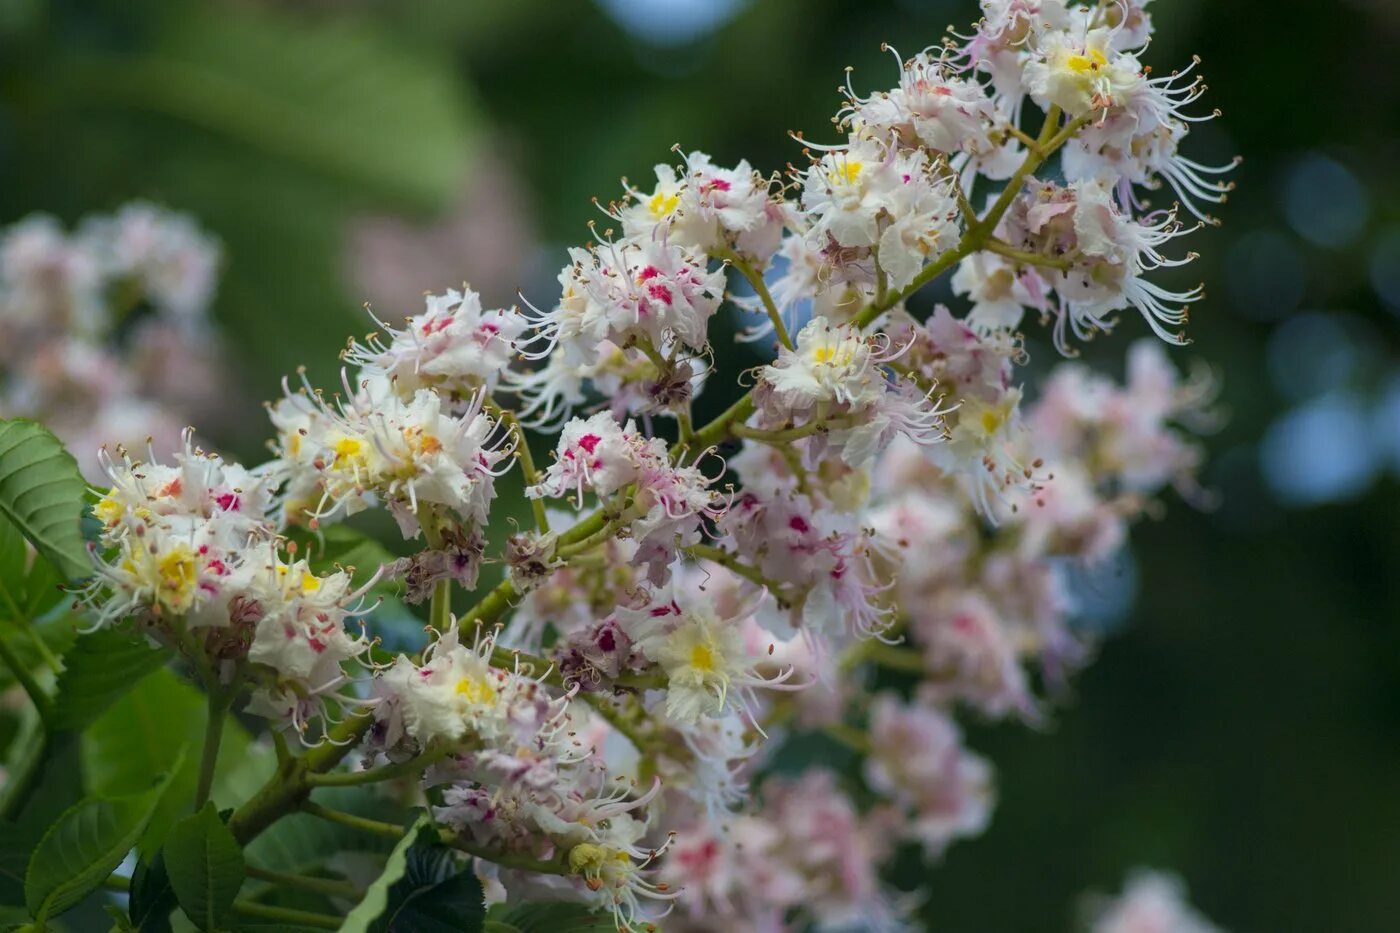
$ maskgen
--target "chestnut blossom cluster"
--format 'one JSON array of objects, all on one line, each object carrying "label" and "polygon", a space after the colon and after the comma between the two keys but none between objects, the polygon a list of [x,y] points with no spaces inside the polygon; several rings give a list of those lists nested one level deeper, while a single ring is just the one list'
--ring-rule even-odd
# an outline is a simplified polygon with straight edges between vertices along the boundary
[{"label": "chestnut blossom cluster", "polygon": [[356,589],[348,569],[318,572],[283,545],[269,516],[274,500],[267,476],[197,449],[188,430],[172,464],[136,462],[123,451],[115,458],[104,448],[99,456],[111,483],[92,510],[102,527],[93,548],[96,575],[82,594],[100,625],[124,620],[210,669],[207,674],[217,682],[232,683],[249,669],[254,686],[248,710],[302,730],[324,716],[326,704],[349,679],[344,664],[365,654],[370,642],[352,623],[362,613],[369,585]]},{"label": "chestnut blossom cluster", "polygon": [[1187,902],[1184,885],[1176,878],[1159,872],[1138,870],[1130,877],[1122,893],[1116,898],[1102,900],[1093,906],[1090,933],[1219,933],[1219,929],[1204,918]]},{"label": "chestnut blossom cluster", "polygon": [[[572,898],[611,912],[618,928],[711,930],[895,929],[907,926],[920,896],[891,889],[881,868],[906,843],[931,860],[987,827],[997,798],[993,765],[963,742],[965,718],[1039,721],[1095,646],[1080,627],[1068,569],[1106,562],[1126,547],[1130,528],[1170,489],[1196,497],[1197,432],[1212,423],[1210,378],[1183,378],[1169,356],[1197,290],[1170,290],[1154,273],[1185,261],[1162,251],[1186,231],[1173,208],[1148,210],[1147,194],[1165,183],[1196,216],[1228,188],[1179,153],[1201,85],[1184,73],[1156,79],[1138,59],[1152,28],[1145,0],[1074,6],[1062,0],[985,0],[973,31],[896,62],[895,86],[861,96],[848,84],[833,145],[806,142],[808,161],[785,181],[691,151],[603,209],[609,227],[569,253],[553,300],[489,310],[469,287],[427,297],[424,310],[347,347],[339,391],[292,383],[270,408],[273,460],[250,471],[186,447],[173,467],[112,462],[91,601],[104,623],[126,619],[218,662],[229,679],[256,673],[255,709],[288,724],[354,712],[359,763],[369,773],[415,774],[445,835],[473,855],[491,901]],[[283,558],[278,542],[382,507],[417,553],[383,567],[380,582],[429,605],[430,632],[422,652],[372,660],[347,572]],[[1024,363],[1112,329],[1128,308],[1145,320],[1121,382],[1060,360],[1037,387],[1024,384]],[[847,747],[856,765],[777,776],[788,740],[798,734]],[[710,322],[734,311],[760,355],[709,399],[729,352],[712,344]],[[533,518],[526,524],[494,517],[498,479],[517,469]],[[948,272],[959,307],[920,305],[918,288]],[[1048,341],[1021,329],[1028,309],[1049,326]],[[489,563],[504,579],[466,602]]]},{"label": "chestnut blossom cluster", "polygon": [[52,215],[34,214],[0,231],[0,415],[42,419],[76,452],[86,477],[98,482],[105,474],[93,454],[103,444],[139,444],[152,437],[163,454],[179,448],[182,427],[217,394],[209,313],[220,260],[220,247],[187,216],[135,201],[111,215],[89,216],[70,233]]}]

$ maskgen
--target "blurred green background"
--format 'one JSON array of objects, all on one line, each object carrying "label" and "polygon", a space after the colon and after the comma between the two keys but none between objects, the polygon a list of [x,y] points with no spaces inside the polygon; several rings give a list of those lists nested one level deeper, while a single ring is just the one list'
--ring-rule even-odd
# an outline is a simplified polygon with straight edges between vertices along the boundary
[{"label": "blurred green background", "polygon": [[[1112,630],[1097,660],[1041,732],[1016,725],[971,728],[971,744],[998,764],[1002,802],[986,837],[956,846],[928,876],[930,926],[944,931],[1049,931],[1072,928],[1080,891],[1117,889],[1126,870],[1141,863],[1181,872],[1203,911],[1232,931],[1395,929],[1400,912],[1400,426],[1400,86],[1400,5],[1391,0],[1345,0],[1325,5],[1256,0],[1155,0],[1158,37],[1145,57],[1161,73],[1200,53],[1222,119],[1197,130],[1193,155],[1207,162],[1245,155],[1223,226],[1193,239],[1210,297],[1194,309],[1187,357],[1206,359],[1223,378],[1230,423],[1208,442],[1219,508],[1203,513],[1173,501],[1167,519],[1139,528],[1132,561],[1088,588],[1092,623]],[[586,238],[592,196],[615,196],[620,174],[644,180],[675,142],[771,171],[801,157],[788,128],[825,140],[843,65],[854,65],[857,88],[891,83],[881,40],[909,54],[977,15],[972,0],[613,0],[204,2],[8,0],[0,4],[0,223],[43,209],[70,221],[139,196],[190,212],[223,241],[227,261],[216,310],[236,377],[222,422],[200,427],[222,446],[255,457],[267,432],[258,400],[275,396],[279,377],[303,362],[325,383],[347,336],[368,330],[363,301],[392,318],[418,310],[420,293],[470,280],[491,303],[553,300],[563,245]],[[1127,339],[1093,348],[1111,369]],[[1044,344],[1032,347],[1037,365],[1052,359]]]}]

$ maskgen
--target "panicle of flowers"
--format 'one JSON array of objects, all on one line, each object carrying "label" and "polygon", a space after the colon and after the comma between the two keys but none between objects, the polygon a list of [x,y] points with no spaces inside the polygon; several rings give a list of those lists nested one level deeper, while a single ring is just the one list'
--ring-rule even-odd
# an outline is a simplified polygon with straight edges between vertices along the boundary
[{"label": "panicle of flowers", "polygon": [[893,348],[889,335],[865,336],[857,329],[818,317],[809,322],[797,335],[794,348],[780,350],[777,361],[761,369],[754,395],[758,410],[756,427],[764,431],[791,432],[794,440],[808,434],[813,438],[802,448],[809,461],[822,456],[828,451],[837,452],[852,466],[864,465],[899,434],[928,444],[944,439],[944,411],[927,392],[912,382],[895,378],[894,368],[908,346]]},{"label": "panicle of flowers", "polygon": [[1121,894],[1114,899],[1101,898],[1091,906],[1090,933],[1220,933],[1219,929],[1193,908],[1187,900],[1185,887],[1179,878],[1160,872],[1139,869],[1130,876]]},{"label": "panicle of flowers", "polygon": [[369,374],[356,385],[343,378],[344,395],[331,402],[305,382],[298,392],[285,387],[284,397],[268,409],[278,437],[272,448],[278,457],[268,466],[285,484],[282,503],[287,521],[313,524],[343,518],[380,503],[388,507],[406,538],[417,537],[425,516],[447,514],[469,527],[485,525],[495,493],[495,478],[510,467],[513,441],[483,408],[485,394],[480,390],[455,414],[452,402],[430,388],[417,388],[408,399],[393,389],[392,379]]},{"label": "panicle of flowers", "polygon": [[92,549],[96,576],[80,593],[102,625],[130,619],[151,636],[212,667],[212,676],[231,683],[236,671],[251,665],[258,683],[248,710],[305,731],[311,720],[325,717],[327,700],[349,680],[343,663],[362,657],[370,643],[348,627],[364,610],[366,596],[378,575],[357,589],[345,568],[319,574],[285,550],[271,519],[272,497],[268,476],[196,448],[189,430],[172,464],[136,462],[120,450],[115,458],[104,450],[102,460],[112,482],[93,509],[102,529]]},{"label": "panicle of flowers", "polygon": [[[665,884],[654,883],[647,866],[665,850],[666,843],[651,848],[642,843],[650,828],[644,814],[657,789],[638,794],[629,782],[614,775],[586,739],[588,732],[569,694],[551,695],[541,676],[494,664],[495,635],[479,635],[470,647],[462,642],[455,624],[428,647],[420,664],[402,655],[375,680],[373,749],[400,759],[432,749],[446,750],[446,758],[429,772],[428,780],[442,786],[442,805],[434,808],[435,818],[465,838],[505,853],[560,860],[569,873],[566,891],[615,913],[619,929],[638,928],[661,911],[650,904],[674,897]],[[529,888],[529,876],[500,878],[507,889],[517,884]]]},{"label": "panicle of flowers", "polygon": [[529,322],[515,309],[484,310],[479,294],[465,286],[462,290],[450,289],[440,295],[427,294],[423,313],[408,318],[400,330],[381,323],[383,333],[375,332],[362,343],[353,341],[343,358],[361,367],[362,374],[374,373],[388,378],[393,389],[408,400],[421,388],[431,388],[457,404],[467,405],[480,389],[493,390],[520,351]]},{"label": "panicle of flowers", "polygon": [[220,261],[220,247],[188,217],[136,201],[109,215],[88,216],[71,234],[54,217],[35,213],[0,232],[0,415],[42,419],[76,452],[87,479],[100,482],[105,472],[94,453],[103,445],[143,446],[147,440],[164,455],[178,449],[184,423],[216,412],[222,373],[208,315]]},{"label": "panicle of flowers", "polygon": [[719,255],[730,252],[744,257],[763,268],[778,248],[787,218],[788,205],[771,194],[772,181],[761,176],[743,159],[732,170],[715,165],[706,153],[695,151],[683,155],[683,164],[679,169],[666,163],[655,166],[656,185],[650,193],[627,186],[623,202],[610,206],[609,214],[621,224],[624,235],[637,241],[667,239],[704,255]]},{"label": "panicle of flowers", "polygon": [[[276,535],[384,507],[423,549],[383,568],[413,603],[432,597],[430,644],[374,669],[354,690],[373,721],[362,747],[365,764],[420,777],[434,817],[477,862],[493,899],[572,898],[611,912],[619,930],[648,929],[673,906],[676,929],[901,929],[916,900],[884,885],[879,866],[905,841],[932,857],[986,828],[995,797],[991,764],[964,746],[959,717],[1041,721],[1069,675],[1092,657],[1093,639],[1078,627],[1070,568],[1109,560],[1168,486],[1196,499],[1200,449],[1189,434],[1211,426],[1209,379],[1181,379],[1167,357],[1199,292],[1159,284],[1173,238],[1189,232],[1172,210],[1148,210],[1144,192],[1169,183],[1197,217],[1227,189],[1180,151],[1201,86],[1185,73],[1157,79],[1139,59],[1152,27],[1143,0],[1072,7],[1063,0],[985,0],[974,30],[898,61],[897,86],[860,94],[848,78],[832,146],[803,140],[809,159],[784,188],[743,161],[728,169],[693,151],[605,210],[617,228],[569,251],[556,302],[489,311],[471,289],[427,296],[425,311],[348,347],[340,394],[326,396],[304,380],[270,407],[274,460],[252,472],[186,448],[172,468],[111,461],[112,487],[100,504],[99,580],[85,594],[105,623],[126,617],[175,644],[199,637],[222,665],[259,672],[253,709],[300,726],[337,705],[369,642],[349,630],[364,597],[345,571],[315,574]],[[1108,330],[1131,307],[1158,338],[1132,346],[1123,384],[1060,361],[1038,391],[1019,376],[1037,337],[1021,330],[1027,310],[1049,325],[1058,351]],[[694,402],[722,369],[710,326],[727,302],[743,313],[741,339],[772,338],[750,370],[752,390],[697,427]],[[457,623],[449,620],[451,587],[474,588],[493,542],[495,479],[519,461],[534,522],[510,529],[500,558],[506,578]],[[818,731],[859,759],[844,777],[818,768],[790,780],[771,773],[772,754],[793,732]],[[36,229],[15,255],[52,253],[74,314],[104,265],[68,256]],[[911,301],[920,286],[947,272],[966,312]],[[137,224],[123,269],[166,268]],[[525,427],[554,433],[551,459],[537,469]],[[32,303],[43,278],[31,274],[16,303]],[[899,693],[878,672],[900,672]]]}]

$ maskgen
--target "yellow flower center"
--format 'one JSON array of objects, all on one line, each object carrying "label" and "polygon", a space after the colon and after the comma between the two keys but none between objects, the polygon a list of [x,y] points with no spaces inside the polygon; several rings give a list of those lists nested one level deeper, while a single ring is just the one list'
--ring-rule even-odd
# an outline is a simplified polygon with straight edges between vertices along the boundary
[{"label": "yellow flower center", "polygon": [[1108,64],[1106,56],[1099,49],[1089,48],[1082,54],[1070,54],[1066,61],[1067,68],[1074,73],[1081,75],[1096,71]]},{"label": "yellow flower center", "polygon": [[658,220],[668,216],[676,210],[679,204],[679,194],[668,195],[658,190],[649,201],[648,207],[652,217]]},{"label": "yellow flower center", "polygon": [[988,435],[995,433],[1001,427],[1005,420],[1004,414],[995,408],[988,408],[982,412],[980,420],[982,429]]},{"label": "yellow flower center", "polygon": [[496,696],[496,690],[487,677],[478,677],[467,675],[458,680],[455,687],[455,693],[464,698],[469,703],[475,705],[494,703]]},{"label": "yellow flower center", "polygon": [[692,647],[689,660],[691,666],[702,673],[709,674],[716,672],[719,667],[719,660],[716,650],[707,642],[699,642]]},{"label": "yellow flower center", "polygon": [[159,559],[156,568],[161,588],[166,592],[166,602],[175,607],[186,606],[193,593],[197,579],[197,569],[193,554],[187,547],[177,546]]},{"label": "yellow flower center", "polygon": [[349,461],[364,461],[364,442],[358,438],[346,436],[342,438],[335,444],[334,449],[335,454],[334,461],[336,465],[343,465]]},{"label": "yellow flower center", "polygon": [[103,497],[94,508],[94,513],[99,520],[109,526],[116,523],[122,516],[124,509],[120,502],[109,495]]},{"label": "yellow flower center", "polygon": [[855,184],[863,169],[863,162],[848,159],[828,175],[833,183],[839,182],[849,185]]},{"label": "yellow flower center", "polygon": [[839,344],[832,345],[819,345],[812,350],[812,360],[818,365],[847,366],[852,362],[853,354],[849,349]]}]

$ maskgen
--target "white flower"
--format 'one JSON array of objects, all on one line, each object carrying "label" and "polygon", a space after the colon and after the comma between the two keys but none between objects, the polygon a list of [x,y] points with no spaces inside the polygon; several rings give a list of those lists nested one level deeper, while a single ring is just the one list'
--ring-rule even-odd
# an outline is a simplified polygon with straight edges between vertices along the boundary
[{"label": "white flower", "polygon": [[812,222],[808,235],[820,245],[828,235],[843,247],[872,247],[879,241],[880,219],[892,211],[894,193],[902,182],[892,153],[887,153],[880,142],[856,137],[847,147],[826,153],[808,169],[803,183],[802,205]]},{"label": "white flower", "polygon": [[679,724],[693,724],[703,717],[716,718],[737,711],[753,721],[756,705],[753,688],[778,686],[792,674],[790,669],[766,679],[754,669],[768,657],[765,652],[745,639],[740,617],[721,619],[704,598],[667,598],[664,592],[653,595],[653,604],[640,610],[618,610],[618,615],[636,645],[648,659],[659,665],[666,675],[666,717]]},{"label": "white flower", "polygon": [[784,222],[783,208],[769,196],[769,185],[742,159],[732,170],[716,166],[704,152],[692,152],[684,156],[685,163],[680,172],[668,164],[655,166],[657,185],[650,194],[629,189],[628,195],[636,200],[616,210],[625,235],[638,241],[665,239],[705,254],[721,246],[735,248],[761,265],[777,250]]},{"label": "white flower", "polygon": [[583,355],[582,363],[594,362],[587,354],[605,340],[622,346],[634,337],[644,337],[659,349],[673,338],[697,350],[707,346],[706,327],[726,291],[723,270],[708,271],[704,254],[698,254],[664,237],[643,241],[604,242],[589,250],[570,249],[571,263],[559,275],[563,293],[555,309],[538,314],[538,335],[550,345],[571,344]]},{"label": "white flower", "polygon": [[556,449],[554,462],[545,470],[539,485],[527,489],[527,495],[533,498],[545,497],[560,498],[572,492],[576,494],[581,504],[583,493],[587,491],[602,496],[608,496],[636,480],[639,474],[638,445],[644,442],[631,422],[623,429],[609,412],[600,412],[586,419],[572,419],[563,429]]},{"label": "white flower", "polygon": [[1186,899],[1185,885],[1179,879],[1159,872],[1139,871],[1129,881],[1120,897],[1102,906],[1094,920],[1090,933],[1219,933],[1218,929],[1193,909]]},{"label": "white flower", "polygon": [[950,281],[954,294],[967,296],[972,302],[972,308],[965,320],[967,325],[978,333],[1014,330],[1020,323],[1026,307],[1039,307],[1036,296],[1011,263],[999,255],[987,252],[977,252],[966,257],[959,264]]},{"label": "white flower", "polygon": [[1192,124],[1212,119],[1214,115],[1190,116],[1184,110],[1206,91],[1200,75],[1191,75],[1200,60],[1195,60],[1186,68],[1163,77],[1142,80],[1119,95],[1112,107],[1067,142],[1061,156],[1066,178],[1072,182],[1098,178],[1112,186],[1121,180],[1155,190],[1165,180],[1189,212],[1203,221],[1214,222],[1201,208],[1201,203],[1222,204],[1234,184],[1217,179],[1240,163],[1238,158],[1220,166],[1205,165],[1184,156],[1179,149]]},{"label": "white flower", "polygon": [[881,140],[889,140],[893,134],[903,145],[921,145],[930,150],[951,154],[966,152],[975,154],[989,152],[993,147],[988,135],[998,119],[992,100],[978,84],[949,74],[943,60],[924,51],[905,62],[896,50],[889,48],[899,66],[900,84],[896,88],[861,98],[848,88],[848,104],[843,112],[857,133]]},{"label": "white flower", "polygon": [[482,386],[492,390],[515,357],[528,323],[515,309],[484,311],[478,294],[469,288],[426,296],[426,311],[408,319],[401,330],[382,325],[389,336],[387,343],[377,334],[368,338],[368,344],[353,344],[346,360],[374,369],[390,377],[398,393],[410,398],[418,388],[431,387],[465,399]]},{"label": "white flower", "polygon": [[514,673],[492,667],[489,660],[494,643],[490,636],[469,647],[461,644],[455,626],[441,636],[425,653],[423,664],[417,665],[402,655],[381,678],[383,690],[392,697],[394,713],[402,718],[404,732],[424,747],[438,741],[454,742],[469,736],[477,736],[490,743],[506,734],[509,724],[509,707],[519,686]]},{"label": "white flower", "polygon": [[105,274],[116,278],[134,276],[153,303],[162,310],[178,318],[197,319],[207,311],[216,283],[220,254],[217,243],[201,231],[188,215],[173,213],[143,202],[135,202],[125,206],[112,218],[95,218],[84,225],[78,235],[103,265]]},{"label": "white flower", "polygon": [[1119,51],[1112,46],[1112,31],[1103,27],[1089,30],[1081,36],[1062,31],[1052,31],[1042,36],[1036,54],[1025,66],[1025,88],[1041,107],[1058,106],[1070,117],[1082,116],[1092,111],[1109,109],[1121,98],[1133,92],[1143,79],[1141,66],[1134,56]]},{"label": "white flower", "polygon": [[408,538],[419,533],[419,506],[437,507],[456,514],[464,522],[484,525],[494,496],[494,477],[509,467],[511,451],[495,438],[499,425],[481,410],[482,397],[477,395],[460,415],[445,411],[442,396],[429,389],[419,389],[407,401],[389,389],[388,379],[371,377],[362,380],[357,393],[345,386],[349,399],[333,412],[316,393],[290,393],[270,411],[279,436],[276,446],[279,457],[270,468],[288,479],[286,511],[292,520],[304,515],[319,520],[353,514],[383,500]]},{"label": "white flower", "polygon": [[959,729],[947,714],[927,704],[904,704],[890,694],[880,694],[872,704],[870,730],[871,751],[864,768],[872,789],[891,795],[914,814],[908,835],[919,840],[929,856],[937,856],[955,839],[980,835],[989,823],[992,803],[991,768],[985,760],[964,750]]},{"label": "white flower", "polygon": [[1186,304],[1202,296],[1200,287],[1173,292],[1146,280],[1145,273],[1161,268],[1185,265],[1195,258],[1193,253],[1180,260],[1167,260],[1156,249],[1181,233],[1181,229],[1172,213],[1136,219],[1121,212],[1113,201],[1112,194],[1102,182],[1088,181],[1072,185],[1075,198],[1073,229],[1080,258],[1071,269],[1051,276],[1063,307],[1056,329],[1056,343],[1063,351],[1067,346],[1065,327],[1066,321],[1081,340],[1097,330],[1110,330],[1112,326],[1106,315],[1131,306],[1136,308],[1159,338],[1178,346],[1188,342],[1183,332],[1167,329],[1184,325],[1187,319]]},{"label": "white flower", "polygon": [[109,312],[100,293],[102,282],[100,262],[85,245],[66,236],[57,218],[36,213],[6,229],[0,241],[0,319],[7,325],[40,328],[66,327],[78,335],[90,337],[110,327]]},{"label": "white flower", "polygon": [[846,405],[854,409],[866,408],[878,402],[885,392],[885,378],[879,367],[882,357],[869,340],[849,325],[834,325],[824,318],[818,317],[808,322],[797,335],[794,350],[783,349],[774,363],[763,368],[760,379],[780,409],[789,412],[804,411],[821,402]]},{"label": "white flower", "polygon": [[317,577],[303,560],[286,565],[270,547],[265,565],[251,568],[250,581],[238,610],[250,618],[260,612],[248,654],[249,660],[274,670],[284,691],[296,684],[299,695],[316,696],[345,682],[342,663],[363,654],[370,644],[363,635],[353,636],[345,628],[347,618],[358,611],[357,604],[366,590],[354,591],[348,574],[340,571]]}]

